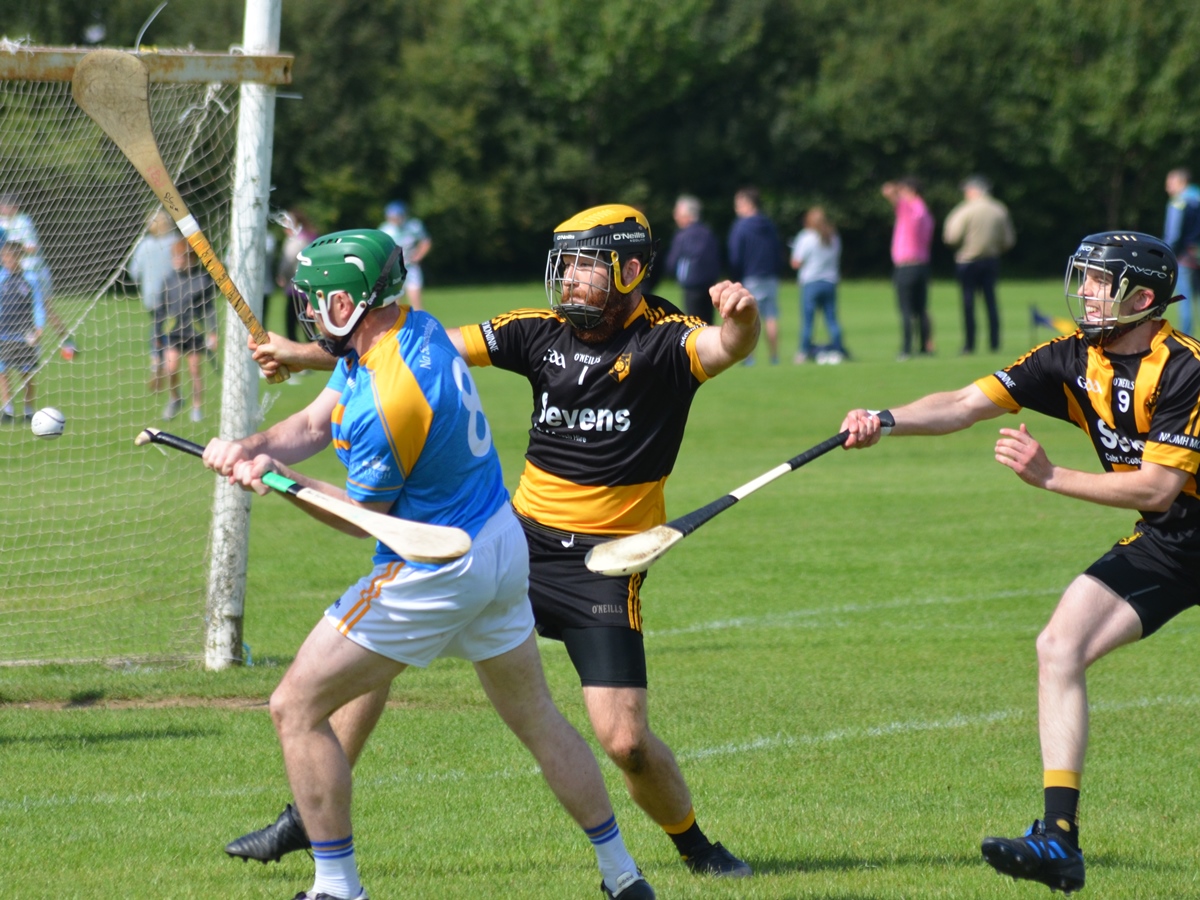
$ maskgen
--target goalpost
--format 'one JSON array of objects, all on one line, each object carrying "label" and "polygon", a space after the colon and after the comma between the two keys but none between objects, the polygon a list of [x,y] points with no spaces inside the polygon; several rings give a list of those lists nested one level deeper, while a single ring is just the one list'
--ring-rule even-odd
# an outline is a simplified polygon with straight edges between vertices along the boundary
[{"label": "goalpost", "polygon": [[[16,269],[44,301],[45,319],[34,361],[5,366],[13,414],[0,428],[0,665],[101,660],[128,664],[202,658],[211,670],[242,663],[241,628],[248,540],[249,497],[199,466],[132,443],[143,427],[156,425],[202,442],[218,430],[223,437],[239,437],[254,430],[260,421],[257,370],[245,348],[246,328],[218,296],[219,336],[216,351],[197,353],[204,392],[197,422],[189,416],[191,387],[187,363],[181,364],[182,411],[166,424],[167,393],[156,393],[151,382],[151,315],[142,304],[133,256],[159,201],[124,156],[72,100],[70,77],[84,49],[35,47],[0,40],[0,227],[23,244]],[[163,162],[247,302],[260,315],[266,274],[265,249],[275,85],[290,83],[291,57],[278,55],[279,0],[247,0],[243,52],[226,54],[161,51],[140,54],[151,74],[150,113]],[[66,433],[53,441],[33,436],[23,413],[31,394],[33,409],[53,405],[66,415]],[[0,307],[0,341],[5,337],[4,311]]]}]

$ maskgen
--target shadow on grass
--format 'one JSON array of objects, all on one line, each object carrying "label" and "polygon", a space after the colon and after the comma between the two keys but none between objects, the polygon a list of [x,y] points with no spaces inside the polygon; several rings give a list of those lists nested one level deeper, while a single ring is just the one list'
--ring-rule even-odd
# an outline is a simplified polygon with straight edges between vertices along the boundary
[{"label": "shadow on grass", "polygon": [[909,867],[930,870],[938,868],[950,868],[965,869],[986,866],[979,854],[963,852],[959,854],[920,855],[916,854],[879,856],[874,858],[849,856],[807,856],[796,858],[773,857],[767,858],[756,857],[746,859],[757,874],[786,874],[824,872],[845,872],[859,870],[889,869]]},{"label": "shadow on grass", "polygon": [[28,736],[16,736],[0,734],[0,747],[12,745],[39,745],[48,749],[61,750],[82,749],[92,745],[100,745],[131,742],[171,741],[189,739],[204,739],[221,735],[221,731],[214,729],[176,728],[139,729],[101,734],[97,733],[80,733]]}]

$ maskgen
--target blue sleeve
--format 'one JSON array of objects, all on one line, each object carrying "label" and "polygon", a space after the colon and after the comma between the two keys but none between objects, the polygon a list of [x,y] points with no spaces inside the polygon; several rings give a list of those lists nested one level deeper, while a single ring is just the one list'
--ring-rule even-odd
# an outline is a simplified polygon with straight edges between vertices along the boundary
[{"label": "blue sleeve", "polygon": [[1181,228],[1184,211],[1173,201],[1167,204],[1163,230],[1163,239],[1173,251],[1178,251],[1178,246],[1181,234]]},{"label": "blue sleeve", "polygon": [[673,238],[664,264],[663,271],[670,273],[671,277],[677,277],[676,269],[679,261],[682,242],[683,231],[677,231]]},{"label": "blue sleeve", "polygon": [[1180,241],[1180,251],[1186,251],[1190,246],[1200,245],[1200,202],[1189,202],[1183,213],[1182,219]]}]

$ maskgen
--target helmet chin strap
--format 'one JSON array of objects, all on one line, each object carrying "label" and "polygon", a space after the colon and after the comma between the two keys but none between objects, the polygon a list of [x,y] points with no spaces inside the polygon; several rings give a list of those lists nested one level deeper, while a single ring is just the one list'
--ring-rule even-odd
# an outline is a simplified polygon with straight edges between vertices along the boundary
[{"label": "helmet chin strap", "polygon": [[350,340],[373,306],[376,300],[388,286],[392,267],[399,261],[402,272],[402,283],[408,271],[403,263],[402,250],[399,246],[395,246],[386,261],[367,299],[357,305],[362,311],[344,334],[334,336],[323,334],[316,342],[328,353],[336,358],[342,358],[348,353]]},{"label": "helmet chin strap", "polygon": [[317,340],[318,345],[328,353],[336,358],[344,357],[348,353],[350,341],[358,328],[366,318],[367,309],[364,302],[358,305],[364,311],[356,317],[345,333],[338,335],[323,333]]}]

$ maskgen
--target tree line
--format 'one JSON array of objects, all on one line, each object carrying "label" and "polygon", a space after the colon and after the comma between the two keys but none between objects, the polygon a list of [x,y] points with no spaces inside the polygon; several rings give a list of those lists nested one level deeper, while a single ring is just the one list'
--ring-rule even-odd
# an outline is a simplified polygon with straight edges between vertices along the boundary
[{"label": "tree line", "polygon": [[[614,201],[644,208],[658,237],[670,238],[673,198],[682,191],[701,197],[707,222],[722,234],[733,220],[732,195],[740,186],[755,185],[784,235],[795,233],[808,206],[823,204],[843,234],[845,274],[852,277],[887,273],[891,209],[878,193],[881,182],[908,174],[920,178],[939,223],[960,196],[958,185],[967,174],[984,174],[1013,213],[1019,242],[1005,262],[1010,274],[1055,275],[1083,233],[1117,227],[1161,232],[1166,171],[1179,165],[1200,167],[1200,6],[1189,0],[909,0],[613,0],[591,5],[567,0],[285,0],[280,48],[295,55],[294,82],[277,104],[272,206],[302,206],[322,229],[378,223],[387,200],[404,198],[435,239],[425,267],[435,282],[538,278],[552,226],[586,205]],[[1,0],[8,37],[29,36],[41,44],[85,43],[102,29],[105,46],[130,46],[154,5],[147,0]],[[172,3],[150,25],[143,43],[220,50],[240,42],[244,0],[212,0],[204,5]],[[938,248],[934,267],[949,273],[950,251]]]}]

